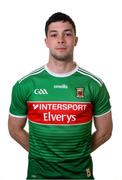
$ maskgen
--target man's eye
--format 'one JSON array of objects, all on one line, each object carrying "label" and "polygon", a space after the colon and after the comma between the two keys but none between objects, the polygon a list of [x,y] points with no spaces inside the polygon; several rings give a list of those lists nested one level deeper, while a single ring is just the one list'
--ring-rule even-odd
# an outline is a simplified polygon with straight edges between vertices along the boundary
[{"label": "man's eye", "polygon": [[52,34],[49,36],[54,37],[58,36],[56,35],[58,34]]},{"label": "man's eye", "polygon": [[72,33],[67,33],[64,35],[68,36],[72,36]]}]

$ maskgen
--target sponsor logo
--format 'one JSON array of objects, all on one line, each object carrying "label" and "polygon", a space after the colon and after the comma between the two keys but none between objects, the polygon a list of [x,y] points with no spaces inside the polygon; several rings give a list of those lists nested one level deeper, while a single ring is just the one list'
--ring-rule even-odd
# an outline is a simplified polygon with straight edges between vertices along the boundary
[{"label": "sponsor logo", "polygon": [[35,89],[34,91],[34,95],[35,94],[37,95],[48,94],[47,90],[45,89]]},{"label": "sponsor logo", "polygon": [[76,97],[80,98],[84,97],[84,92],[83,88],[76,88]]},{"label": "sponsor logo", "polygon": [[40,106],[38,104],[33,104],[33,109],[35,110]]},{"label": "sponsor logo", "polygon": [[92,174],[90,168],[88,168],[87,167],[86,172],[87,177],[91,177]]},{"label": "sponsor logo", "polygon": [[57,123],[55,124],[62,123],[65,121],[66,124],[69,124],[75,121],[76,121],[76,115],[62,114],[55,114],[53,113],[52,115],[52,112],[48,112],[43,114],[44,122],[47,123],[45,122],[50,123],[50,122],[53,123]]},{"label": "sponsor logo", "polygon": [[83,102],[85,103],[79,102],[28,102],[28,119],[36,123],[47,124],[78,124],[87,123],[91,121],[92,119],[92,104],[89,102]]},{"label": "sponsor logo", "polygon": [[64,84],[60,84],[62,85],[54,85],[54,89],[55,88],[67,89],[68,87],[68,85]]}]

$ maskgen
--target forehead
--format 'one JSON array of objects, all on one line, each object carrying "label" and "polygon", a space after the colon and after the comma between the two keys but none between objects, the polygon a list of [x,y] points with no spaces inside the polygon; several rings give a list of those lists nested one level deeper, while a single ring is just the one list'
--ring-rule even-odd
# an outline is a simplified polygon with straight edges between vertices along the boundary
[{"label": "forehead", "polygon": [[60,22],[53,22],[49,24],[48,28],[48,32],[53,31],[64,31],[68,29],[69,30],[73,31],[73,27],[72,26],[68,21],[64,22],[62,21],[58,21]]}]

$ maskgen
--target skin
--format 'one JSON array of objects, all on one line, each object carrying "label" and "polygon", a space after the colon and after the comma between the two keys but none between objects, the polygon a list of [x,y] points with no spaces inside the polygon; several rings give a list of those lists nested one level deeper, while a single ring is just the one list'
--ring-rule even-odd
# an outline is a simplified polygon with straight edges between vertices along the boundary
[{"label": "skin", "polygon": [[[75,68],[76,64],[74,63],[73,56],[74,48],[77,44],[78,39],[75,34],[72,25],[68,22],[64,22],[60,21],[60,22],[51,23],[48,28],[48,33],[46,38],[45,39],[46,46],[49,48],[49,60],[47,65],[50,70],[55,73],[61,74],[62,73],[66,73],[73,70]],[[96,130],[93,134],[92,137],[92,151],[96,150],[97,148],[103,144],[111,137],[112,131],[112,117],[111,112],[108,112],[108,113],[101,116],[97,117],[94,118],[94,123]],[[28,151],[29,149],[29,137],[28,132],[26,132],[24,128],[26,124],[27,119],[25,118],[19,118],[9,115],[8,124],[8,126],[9,132],[13,139],[19,143],[24,149]]]},{"label": "skin", "polygon": [[29,135],[27,131],[25,131],[24,127],[25,127],[27,119],[25,118],[20,118],[14,117],[10,115],[9,114],[8,125],[9,132],[12,138],[21,145],[24,149],[28,151],[29,149]]},{"label": "skin", "polygon": [[76,66],[73,60],[73,54],[74,48],[77,44],[78,39],[75,34],[71,24],[68,22],[58,22],[54,23],[51,23],[48,28],[48,32],[47,36],[45,40],[46,45],[49,49],[49,60],[47,65],[50,70],[56,73],[66,73],[74,69],[75,65]]},{"label": "skin", "polygon": [[109,139],[110,139],[110,138],[112,134],[112,130],[113,126],[112,121],[112,116],[111,112],[108,113],[102,116],[94,118],[94,123],[96,130],[92,135],[92,152],[97,149],[97,148],[103,144]]}]

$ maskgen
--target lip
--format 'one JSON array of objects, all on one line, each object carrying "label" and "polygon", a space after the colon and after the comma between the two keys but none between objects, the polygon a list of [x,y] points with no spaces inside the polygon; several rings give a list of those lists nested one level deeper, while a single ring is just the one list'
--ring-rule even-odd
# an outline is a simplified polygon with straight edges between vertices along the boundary
[{"label": "lip", "polygon": [[57,48],[55,49],[57,50],[66,50],[66,47],[59,47]]}]

